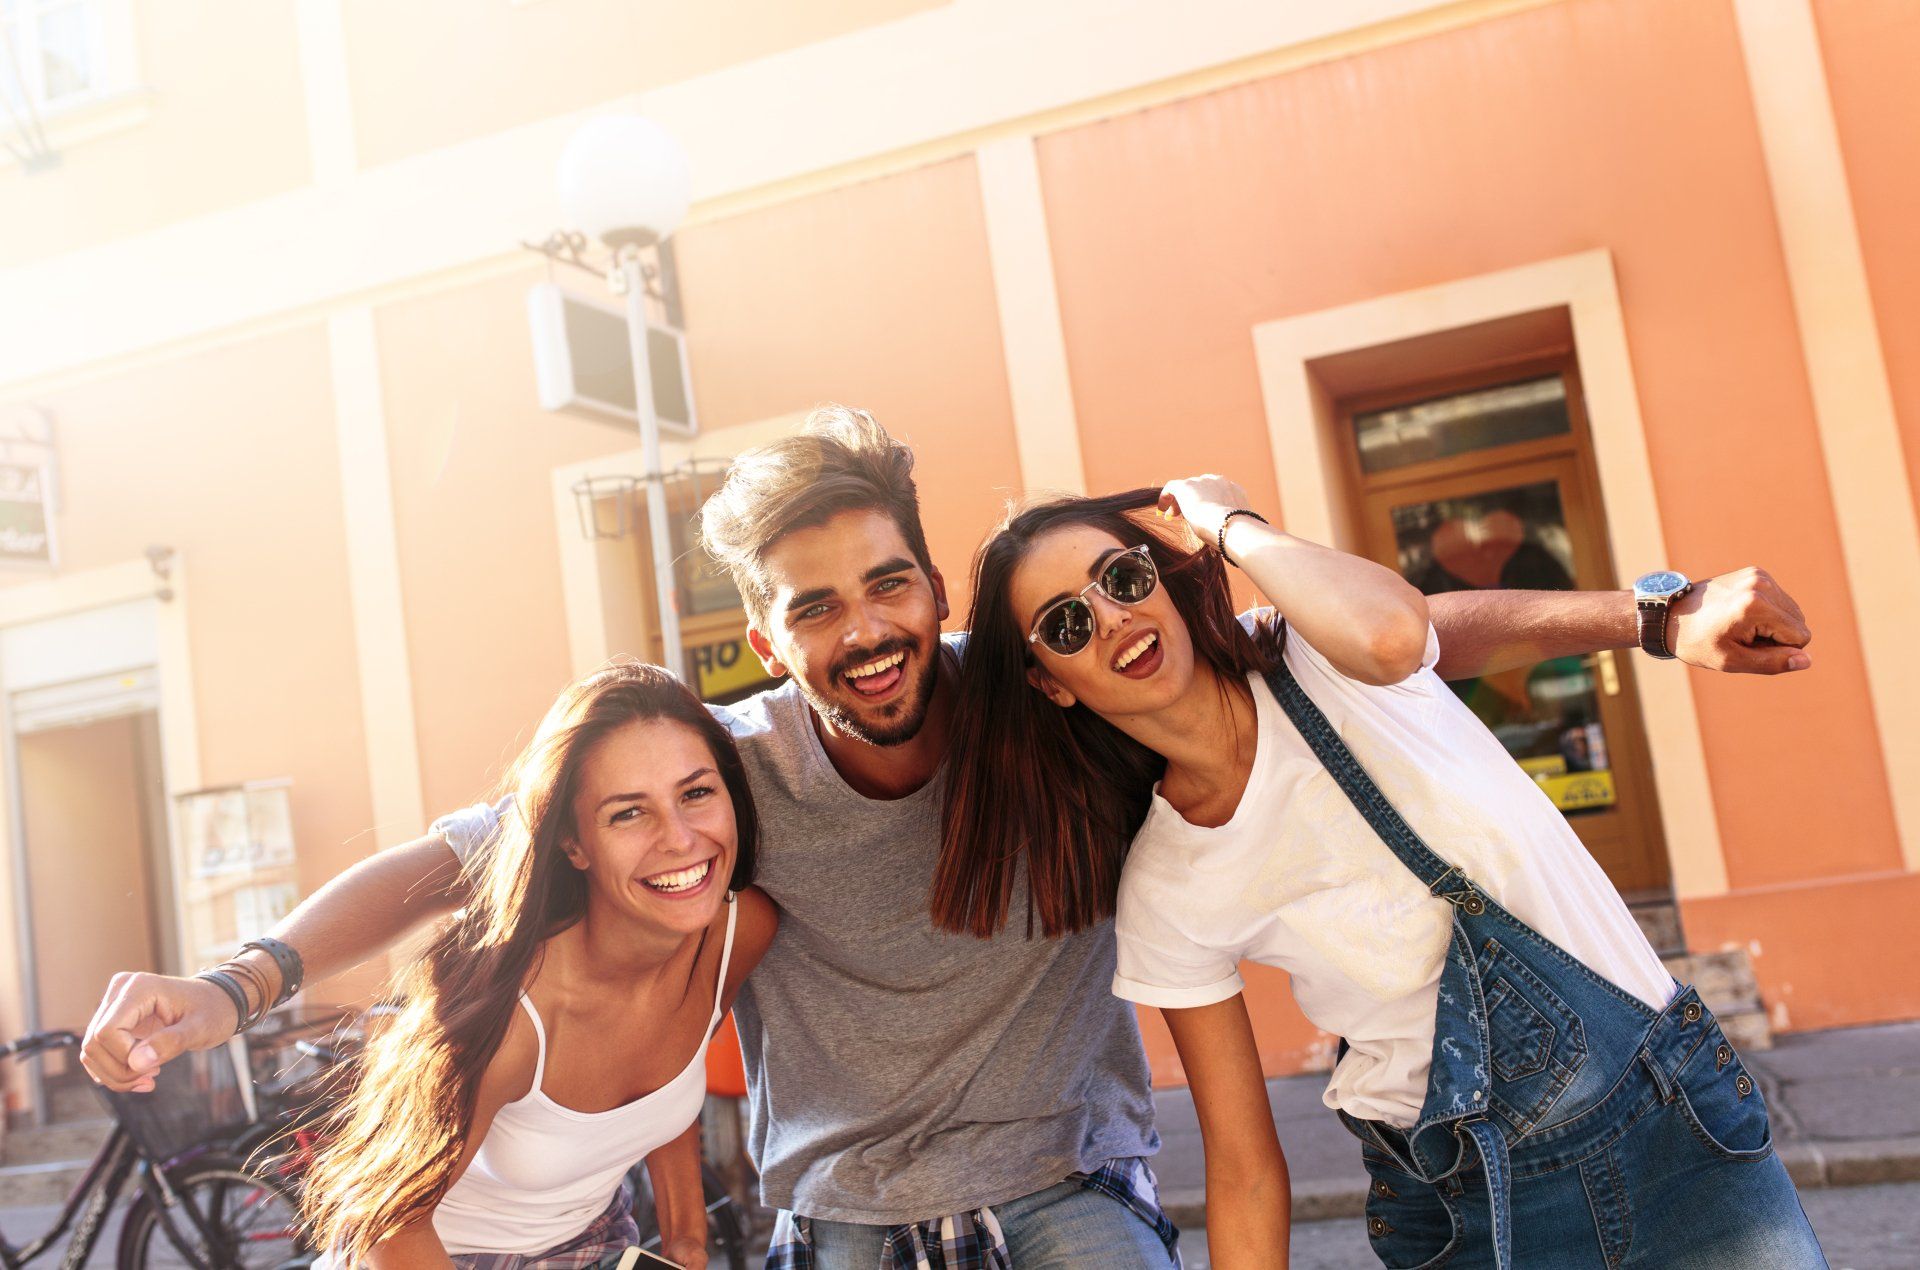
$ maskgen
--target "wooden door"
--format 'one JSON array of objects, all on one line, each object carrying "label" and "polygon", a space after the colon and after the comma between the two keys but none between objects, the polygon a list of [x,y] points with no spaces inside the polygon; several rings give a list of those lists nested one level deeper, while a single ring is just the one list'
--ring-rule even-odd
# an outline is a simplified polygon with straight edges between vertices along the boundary
[{"label": "wooden door", "polygon": [[[1356,461],[1363,546],[1370,557],[1394,567],[1428,594],[1489,587],[1600,590],[1616,588],[1577,397],[1577,377],[1566,367],[1553,369],[1568,402],[1565,429],[1501,444],[1497,427],[1475,434],[1494,442],[1366,473]],[[1668,892],[1670,879],[1645,733],[1628,653],[1604,652],[1594,656],[1548,660],[1452,686],[1567,816],[1570,824],[1622,893],[1634,898]],[[1455,392],[1455,402],[1491,396],[1483,387],[1479,394]],[[1347,419],[1378,417],[1350,411]]]}]

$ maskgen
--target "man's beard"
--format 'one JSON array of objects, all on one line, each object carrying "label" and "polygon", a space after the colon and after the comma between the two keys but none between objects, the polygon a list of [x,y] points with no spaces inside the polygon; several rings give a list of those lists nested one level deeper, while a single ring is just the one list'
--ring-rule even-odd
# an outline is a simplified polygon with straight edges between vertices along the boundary
[{"label": "man's beard", "polygon": [[[819,716],[837,732],[874,747],[887,748],[902,745],[914,739],[924,725],[936,683],[937,662],[928,659],[923,666],[920,648],[905,640],[889,642],[869,651],[837,660],[832,672],[832,683],[845,684],[845,671],[899,651],[908,653],[907,667],[916,676],[901,699],[884,709],[892,716],[881,720],[864,717],[849,704],[836,698],[826,698],[802,678],[798,683],[804,697]],[[933,645],[938,656],[939,643]]]}]

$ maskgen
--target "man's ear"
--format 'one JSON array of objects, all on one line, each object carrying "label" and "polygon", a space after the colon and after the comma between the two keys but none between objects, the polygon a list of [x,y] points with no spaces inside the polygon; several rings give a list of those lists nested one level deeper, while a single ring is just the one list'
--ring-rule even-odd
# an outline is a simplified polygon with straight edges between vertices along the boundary
[{"label": "man's ear", "polygon": [[1056,705],[1063,709],[1071,708],[1078,700],[1044,669],[1035,665],[1026,671],[1027,680],[1034,689],[1040,692]]},{"label": "man's ear", "polygon": [[750,626],[747,631],[747,640],[751,649],[758,657],[769,675],[776,678],[784,677],[789,673],[788,669],[779,659],[766,635],[756,627]]},{"label": "man's ear", "polygon": [[937,619],[945,623],[951,612],[943,576],[939,569],[933,568],[929,574],[929,581],[937,603]]}]

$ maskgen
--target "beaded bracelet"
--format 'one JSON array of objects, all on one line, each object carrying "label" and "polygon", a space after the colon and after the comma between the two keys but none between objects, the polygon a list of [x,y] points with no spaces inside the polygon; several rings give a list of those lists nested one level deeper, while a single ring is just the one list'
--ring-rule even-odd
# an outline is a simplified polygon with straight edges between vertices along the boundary
[{"label": "beaded bracelet", "polygon": [[1235,509],[1228,512],[1222,520],[1218,532],[1216,545],[1220,555],[1230,564],[1237,568],[1241,567],[1228,554],[1225,547],[1224,538],[1227,527],[1235,516],[1246,516],[1256,520],[1263,524],[1269,524],[1266,518],[1257,512],[1250,509]]}]

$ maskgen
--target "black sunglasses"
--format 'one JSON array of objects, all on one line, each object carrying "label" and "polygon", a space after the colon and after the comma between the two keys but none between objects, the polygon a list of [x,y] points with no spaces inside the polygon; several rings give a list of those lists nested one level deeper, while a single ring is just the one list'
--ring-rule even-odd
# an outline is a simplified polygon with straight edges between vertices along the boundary
[{"label": "black sunglasses", "polygon": [[1071,656],[1085,649],[1092,640],[1096,627],[1096,616],[1085,596],[1094,589],[1116,604],[1132,607],[1148,599],[1158,587],[1158,572],[1147,546],[1143,544],[1117,553],[1108,560],[1097,577],[1076,595],[1062,598],[1038,614],[1028,637],[1029,642],[1042,644],[1057,655]]}]

